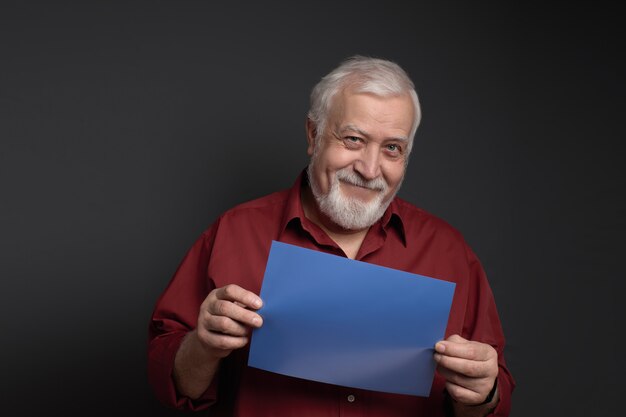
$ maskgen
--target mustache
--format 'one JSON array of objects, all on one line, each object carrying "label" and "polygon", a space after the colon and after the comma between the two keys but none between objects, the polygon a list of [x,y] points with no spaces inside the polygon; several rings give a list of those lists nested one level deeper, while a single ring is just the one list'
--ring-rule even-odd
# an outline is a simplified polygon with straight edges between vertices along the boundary
[{"label": "mustache", "polygon": [[336,172],[336,176],[337,180],[345,182],[350,184],[380,192],[388,190],[388,185],[382,176],[371,180],[366,180],[356,173],[350,169],[346,168]]}]

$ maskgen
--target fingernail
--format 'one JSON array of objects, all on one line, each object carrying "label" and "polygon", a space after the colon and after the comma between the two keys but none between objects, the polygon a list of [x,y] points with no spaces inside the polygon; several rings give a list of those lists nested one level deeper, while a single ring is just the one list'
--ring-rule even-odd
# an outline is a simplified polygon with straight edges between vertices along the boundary
[{"label": "fingernail", "polygon": [[262,302],[261,299],[258,298],[254,300],[254,305],[256,308],[260,308],[262,306]]},{"label": "fingernail", "polygon": [[445,352],[445,345],[442,343],[437,343],[435,346],[435,350],[439,352]]}]

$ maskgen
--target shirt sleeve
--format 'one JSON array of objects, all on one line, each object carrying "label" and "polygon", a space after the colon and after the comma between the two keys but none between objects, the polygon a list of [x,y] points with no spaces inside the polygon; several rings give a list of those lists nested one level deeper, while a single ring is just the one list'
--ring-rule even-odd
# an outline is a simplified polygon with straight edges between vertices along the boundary
[{"label": "shirt sleeve", "polygon": [[207,408],[217,400],[217,375],[209,388],[200,398],[193,400],[177,393],[173,379],[174,358],[185,335],[197,326],[197,319],[200,306],[210,291],[214,289],[215,285],[208,275],[207,270],[218,226],[218,222],[198,239],[185,256],[171,280],[157,302],[149,324],[148,353],[148,379],[157,398],[167,406],[187,410],[201,410]]},{"label": "shirt sleeve", "polygon": [[505,339],[492,291],[487,280],[483,267],[477,257],[470,248],[467,248],[467,256],[471,283],[468,298],[467,309],[463,326],[463,337],[468,339],[490,344],[495,348],[498,354],[498,363],[499,367],[498,380],[499,402],[492,415],[499,417],[505,417],[509,415],[511,406],[511,396],[515,383],[506,365],[504,354]]}]

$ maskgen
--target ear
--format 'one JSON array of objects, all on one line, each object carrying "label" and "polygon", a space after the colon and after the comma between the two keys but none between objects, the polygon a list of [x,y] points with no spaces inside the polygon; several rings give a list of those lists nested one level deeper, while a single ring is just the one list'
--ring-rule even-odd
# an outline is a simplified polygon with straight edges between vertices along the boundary
[{"label": "ear", "polygon": [[305,126],[307,138],[307,152],[308,156],[312,156],[314,152],[315,144],[315,139],[317,135],[317,131],[315,123],[311,119],[307,117],[306,120]]}]

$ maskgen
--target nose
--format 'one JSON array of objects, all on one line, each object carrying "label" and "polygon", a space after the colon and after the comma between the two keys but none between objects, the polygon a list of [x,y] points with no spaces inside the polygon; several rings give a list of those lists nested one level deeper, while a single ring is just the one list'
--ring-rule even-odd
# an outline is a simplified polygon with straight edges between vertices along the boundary
[{"label": "nose", "polygon": [[365,180],[372,180],[379,177],[381,175],[380,158],[380,153],[377,147],[370,144],[366,146],[361,155],[360,158],[355,161],[354,168]]}]

